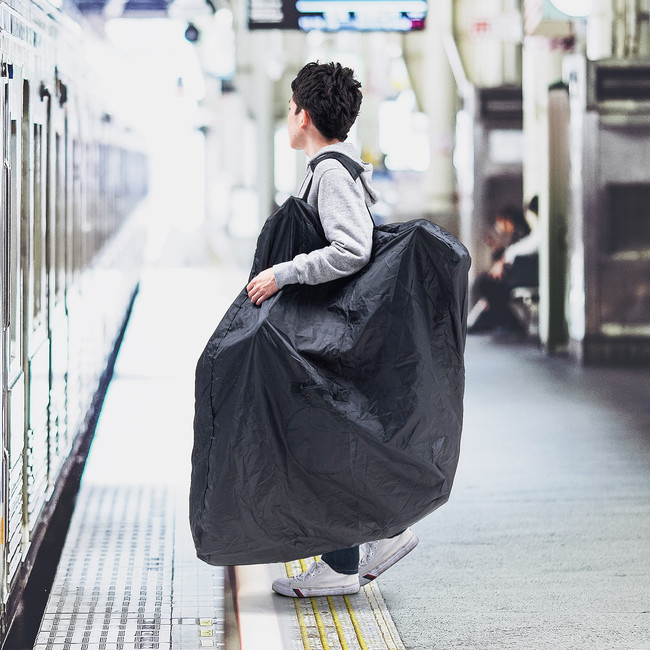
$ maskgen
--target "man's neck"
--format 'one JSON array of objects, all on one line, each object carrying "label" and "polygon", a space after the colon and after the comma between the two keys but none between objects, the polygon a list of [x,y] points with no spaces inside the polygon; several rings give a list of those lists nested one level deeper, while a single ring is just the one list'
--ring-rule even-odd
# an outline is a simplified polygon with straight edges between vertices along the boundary
[{"label": "man's neck", "polygon": [[313,158],[322,148],[341,142],[341,141],[336,139],[332,140],[328,140],[324,138],[320,137],[321,138],[316,138],[308,143],[304,150],[309,159]]}]

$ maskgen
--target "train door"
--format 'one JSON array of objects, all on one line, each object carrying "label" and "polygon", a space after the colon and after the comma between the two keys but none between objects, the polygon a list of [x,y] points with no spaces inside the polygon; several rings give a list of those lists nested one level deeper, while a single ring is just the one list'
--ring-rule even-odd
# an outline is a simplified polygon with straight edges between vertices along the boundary
[{"label": "train door", "polygon": [[22,67],[7,62],[3,67],[4,94],[3,101],[3,143],[5,183],[3,213],[5,224],[5,300],[4,343],[6,347],[6,383],[3,388],[5,413],[5,433],[3,442],[4,480],[4,522],[3,530],[5,557],[5,587],[10,586],[22,561],[23,539],[23,504],[25,425],[25,382],[24,359],[23,298],[24,267],[23,254],[24,234],[22,230],[21,207],[21,168],[22,160],[21,145],[22,123]]},{"label": "train door", "polygon": [[50,351],[47,322],[46,227],[46,144],[48,92],[44,85],[34,86],[24,81],[23,131],[23,219],[25,226],[27,249],[30,262],[24,287],[25,330],[27,339],[26,352],[27,386],[26,422],[27,434],[25,512],[28,536],[32,533],[47,497],[49,377]]},{"label": "train door", "polygon": [[79,245],[80,215],[78,199],[79,171],[79,119],[77,103],[69,97],[68,86],[60,82],[60,91],[64,98],[64,131],[66,140],[65,177],[66,244],[67,248],[65,272],[66,276],[66,307],[68,319],[69,340],[75,342],[68,351],[67,400],[67,427],[71,441],[80,430],[83,418],[89,405],[84,404],[82,380],[83,374],[83,347],[80,343],[83,339],[83,304],[81,300],[79,277]]},{"label": "train door", "polygon": [[66,159],[67,153],[64,112],[62,108],[59,90],[59,80],[56,79],[57,92],[49,101],[47,148],[47,190],[46,213],[47,232],[46,245],[47,249],[48,303],[48,325],[50,344],[50,393],[49,480],[52,487],[71,444],[67,423],[67,379],[69,343],[67,313],[65,296],[66,292],[67,219],[65,190],[66,186]]},{"label": "train door", "polygon": [[97,384],[98,348],[95,342],[101,334],[96,324],[96,310],[93,300],[102,292],[97,292],[92,280],[91,256],[93,247],[93,239],[97,233],[97,220],[101,210],[93,201],[93,189],[96,182],[96,171],[89,171],[94,159],[90,143],[92,139],[92,127],[85,105],[68,101],[68,128],[70,139],[71,162],[70,177],[70,214],[72,225],[72,262],[70,286],[68,292],[68,307],[71,338],[76,344],[70,350],[70,373],[73,378],[74,386],[69,380],[70,400],[74,399],[76,415],[70,414],[77,432],[84,416],[89,410]]},{"label": "train door", "polygon": [[[1,245],[0,252],[1,271],[0,276],[0,291],[1,295],[0,308],[0,365],[1,417],[0,426],[2,437],[2,456],[0,460],[0,549],[1,555],[0,578],[0,607],[3,611],[7,595],[6,546],[5,541],[5,524],[7,517],[7,481],[8,471],[6,450],[8,446],[9,436],[8,407],[7,401],[8,393],[8,369],[9,361],[8,344],[10,267],[9,246],[10,235],[9,228],[9,213],[8,204],[10,181],[7,150],[7,135],[8,95],[6,78],[3,74],[0,86],[0,123],[2,127],[2,159],[3,163],[1,195],[0,236]],[[3,60],[0,64],[4,73],[5,64]]]}]

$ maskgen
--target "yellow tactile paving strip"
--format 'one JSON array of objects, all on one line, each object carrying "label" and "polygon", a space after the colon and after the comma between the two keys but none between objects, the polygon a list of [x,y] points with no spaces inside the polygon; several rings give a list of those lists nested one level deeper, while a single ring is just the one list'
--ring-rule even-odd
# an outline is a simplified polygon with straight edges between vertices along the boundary
[{"label": "yellow tactile paving strip", "polygon": [[[384,602],[376,582],[372,582],[361,589],[359,593],[351,596],[322,597],[305,599],[295,599],[294,603],[297,619],[297,625],[304,650],[406,650],[401,640]],[[303,559],[285,564],[287,576],[291,577],[305,571],[308,563]]]}]

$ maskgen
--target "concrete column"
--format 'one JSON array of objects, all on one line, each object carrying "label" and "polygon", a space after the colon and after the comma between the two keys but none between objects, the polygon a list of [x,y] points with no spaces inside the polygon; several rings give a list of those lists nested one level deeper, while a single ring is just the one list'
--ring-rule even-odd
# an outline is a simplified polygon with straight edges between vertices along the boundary
[{"label": "concrete column", "polygon": [[[246,177],[246,186],[257,194],[259,212],[257,216],[260,224],[273,206],[273,137],[274,133],[273,110],[273,86],[275,79],[272,78],[275,53],[274,32],[258,31],[249,32],[240,28],[237,33],[237,72],[235,80],[236,89],[243,99],[243,108],[251,120],[253,142],[249,144],[248,156],[244,162],[254,170],[254,177]],[[259,57],[263,51],[267,57]]]},{"label": "concrete column", "polygon": [[587,56],[593,60],[612,57],[617,58],[628,58],[647,57],[650,53],[650,0],[594,0],[593,11],[588,19],[587,40]]},{"label": "concrete column", "polygon": [[612,57],[614,12],[613,0],[593,0],[593,8],[587,22],[586,54],[589,59],[594,60]]},{"label": "concrete column", "polygon": [[[285,73],[289,64],[289,58],[285,47],[287,40],[280,30],[248,31],[244,26],[245,16],[240,15],[236,31],[237,47],[237,71],[235,79],[235,90],[241,98],[250,133],[249,142],[241,142],[247,133],[234,134],[244,148],[247,171],[245,182],[245,194],[248,198],[255,197],[257,230],[275,207],[275,132],[280,118],[285,119],[290,90]],[[250,219],[250,207],[245,218]]]},{"label": "concrete column", "polygon": [[[286,124],[288,102],[291,96],[291,83],[306,62],[306,49],[307,35],[302,32],[287,31],[283,33],[283,47],[286,57],[286,65],[283,75],[276,85],[276,103],[275,118],[276,126]],[[299,150],[291,152],[288,139],[277,144],[289,152],[293,157],[294,182],[290,191],[292,193],[298,189],[305,173],[307,156]]]},{"label": "concrete column", "polygon": [[[451,25],[451,3],[446,0],[433,0],[430,5],[427,26],[423,32],[406,34],[403,41],[404,56],[418,101],[429,122],[430,164],[424,175],[424,195],[428,212],[437,217],[455,212],[455,178],[452,159],[453,137],[457,107],[457,90],[445,50],[443,37]],[[444,224],[454,230],[458,229],[452,224]]]},{"label": "concrete column", "polygon": [[515,0],[456,0],[453,4],[453,32],[470,82],[479,87],[492,87],[510,84],[517,85],[521,84],[520,15],[519,2]]},{"label": "concrete column", "polygon": [[[362,34],[361,48],[363,60],[373,62],[365,71],[365,78],[362,82],[363,101],[360,115],[357,121],[357,133],[360,144],[363,159],[371,163],[375,166],[380,166],[383,162],[383,155],[379,147],[379,107],[385,96],[385,85],[389,75],[389,65],[390,61],[387,50],[386,35],[379,33]],[[358,77],[360,71],[355,71]]]},{"label": "concrete column", "polygon": [[524,133],[524,197],[527,201],[535,195],[539,196],[540,264],[540,288],[539,331],[540,339],[547,349],[553,350],[561,344],[564,314],[557,306],[563,299],[563,277],[556,277],[557,264],[552,265],[552,260],[558,260],[558,232],[562,232],[562,222],[566,217],[565,211],[566,199],[566,166],[560,170],[565,176],[563,184],[558,165],[559,153],[562,143],[557,131],[560,125],[555,125],[555,133],[550,133],[549,87],[561,80],[563,52],[551,49],[548,41],[542,37],[527,37],[524,44],[523,63]]}]

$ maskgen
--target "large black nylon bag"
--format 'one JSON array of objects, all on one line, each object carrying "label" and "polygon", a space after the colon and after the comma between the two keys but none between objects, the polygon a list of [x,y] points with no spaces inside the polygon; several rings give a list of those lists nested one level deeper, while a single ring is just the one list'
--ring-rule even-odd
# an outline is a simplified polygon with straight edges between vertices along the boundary
[{"label": "large black nylon bag", "polygon": [[[315,286],[289,285],[259,307],[252,305],[243,289],[210,339],[198,363],[190,499],[190,521],[198,556],[212,565],[228,565],[285,561],[352,546],[398,533],[447,501],[458,461],[463,408],[468,253],[449,233],[425,220],[375,228],[372,261],[360,272],[347,278]],[[259,237],[251,277],[274,264],[327,245],[316,211],[301,199],[291,198],[266,221]]]}]

